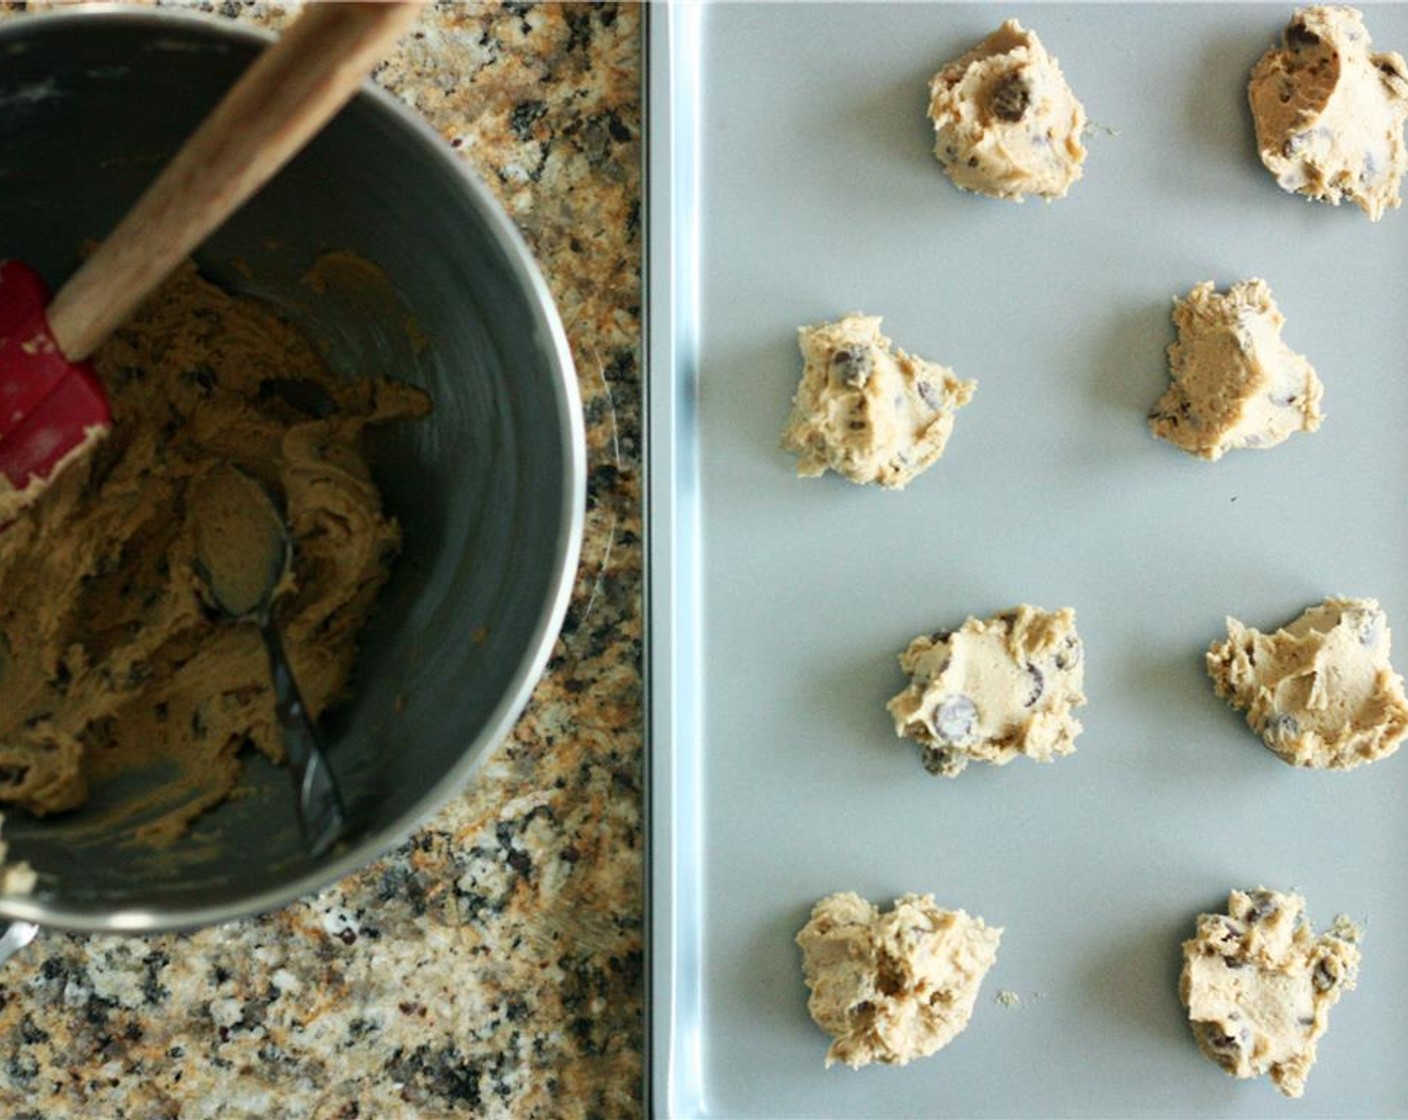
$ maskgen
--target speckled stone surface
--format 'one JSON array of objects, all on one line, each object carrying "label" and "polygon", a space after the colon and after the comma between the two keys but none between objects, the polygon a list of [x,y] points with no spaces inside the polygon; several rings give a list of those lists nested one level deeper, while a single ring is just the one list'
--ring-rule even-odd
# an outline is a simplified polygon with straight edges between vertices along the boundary
[{"label": "speckled stone surface", "polygon": [[[45,935],[0,970],[0,1116],[7,1120],[152,1120],[156,1118],[629,1117],[640,1114],[643,1037],[642,897],[641,316],[641,9],[629,6],[439,3],[423,12],[416,29],[375,77],[426,117],[494,189],[530,243],[557,299],[578,365],[589,439],[589,502],[582,563],[562,637],[526,714],[465,793],[405,844],[362,873],[279,913],[190,935],[136,938]],[[297,6],[259,2],[192,5],[262,27],[282,27]],[[0,3],[0,15],[23,20],[22,5]]]}]

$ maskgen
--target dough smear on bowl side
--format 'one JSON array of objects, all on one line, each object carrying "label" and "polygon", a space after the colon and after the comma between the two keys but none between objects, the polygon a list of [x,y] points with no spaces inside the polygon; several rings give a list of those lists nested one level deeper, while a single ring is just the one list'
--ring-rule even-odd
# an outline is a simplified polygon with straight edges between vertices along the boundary
[{"label": "dough smear on bowl side", "polygon": [[796,941],[803,953],[804,979],[810,991],[808,1010],[815,1023],[833,1038],[824,1060],[827,1067],[839,1061],[854,1069],[875,1062],[901,1066],[940,1050],[968,1026],[983,978],[995,961],[1002,931],[963,911],[938,908],[932,895],[907,894],[895,900],[891,909],[884,912],[855,893],[841,892],[818,901]]},{"label": "dough smear on bowl side", "polygon": [[901,669],[911,677],[909,685],[887,703],[897,735],[922,744],[924,767],[933,774],[954,778],[973,760],[1003,766],[1022,755],[1044,763],[1075,751],[1074,741],[1083,728],[1072,710],[1086,703],[1083,688],[1083,647],[1075,626],[1075,613],[1069,607],[1050,613],[1026,604],[988,619],[968,618],[958,630],[916,637],[899,657]]},{"label": "dough smear on bowl side", "polygon": [[1229,450],[1270,448],[1298,431],[1315,432],[1321,424],[1323,385],[1308,360],[1290,349],[1280,337],[1284,321],[1265,281],[1255,278],[1234,284],[1226,293],[1217,292],[1212,281],[1197,284],[1186,297],[1174,299],[1173,318],[1178,337],[1168,350],[1171,384],[1148,414],[1152,434],[1197,457],[1214,462]]},{"label": "dough smear on bowl side", "polygon": [[[36,873],[27,861],[8,861],[8,844],[0,838],[0,895],[28,895],[32,893],[37,879]],[[4,815],[0,813],[0,832],[3,832]]]},{"label": "dough smear on bowl side", "polygon": [[1021,203],[1029,194],[1051,199],[1064,197],[1072,184],[1081,178],[1086,151],[1081,138],[1087,122],[1084,108],[1073,94],[1055,58],[1048,54],[1036,34],[1011,18],[971,50],[942,67],[930,82],[928,115],[936,133],[934,153],[950,180],[961,189]]},{"label": "dough smear on bowl side", "polygon": [[1253,68],[1248,93],[1261,160],[1284,190],[1336,205],[1345,198],[1359,206],[1374,221],[1400,205],[1399,185],[1408,163],[1402,131],[1408,115],[1408,67],[1398,52],[1374,52],[1360,11],[1344,6],[1316,6],[1298,10],[1284,31],[1281,45],[1271,47]]},{"label": "dough smear on bowl side", "polygon": [[1361,932],[1342,914],[1326,933],[1317,936],[1304,916],[1304,898],[1259,887],[1249,892],[1231,891],[1226,914],[1200,914],[1195,937],[1184,942],[1180,994],[1197,1044],[1205,1056],[1235,1078],[1267,1076],[1284,1096],[1300,1097],[1317,1054],[1317,1043],[1328,1027],[1328,1011],[1346,990],[1354,989],[1361,955],[1357,944]]},{"label": "dough smear on bowl side", "polygon": [[941,457],[953,428],[955,412],[972,398],[977,382],[958,380],[950,369],[895,348],[880,332],[882,317],[851,313],[836,321],[800,328],[797,336],[805,365],[780,445],[797,456],[797,475],[815,477],[829,469],[857,484],[876,483],[888,489],[900,489]]},{"label": "dough smear on bowl side", "polygon": [[1376,599],[1329,599],[1306,610],[1297,620],[1271,634],[1264,634],[1232,618],[1227,618],[1228,639],[1211,644],[1205,662],[1217,694],[1246,716],[1247,723],[1273,752],[1291,765],[1319,769],[1350,769],[1394,754],[1408,733],[1408,706],[1401,677],[1390,664],[1391,636],[1386,616]]},{"label": "dough smear on bowl side", "polygon": [[238,754],[248,745],[279,761],[283,753],[266,658],[257,627],[226,618],[207,607],[196,568],[195,521],[188,495],[196,481],[220,464],[235,464],[280,497],[296,550],[290,588],[279,605],[284,642],[309,710],[316,716],[345,696],[359,636],[400,544],[399,527],[385,515],[358,442],[367,427],[428,412],[429,400],[415,387],[381,379],[340,377],[330,371],[311,342],[262,302],[230,295],[204,281],[188,263],[99,351],[94,362],[114,407],[114,429],[89,457],[63,473],[0,537],[0,801],[40,816],[82,806],[90,791],[133,771],[167,776],[154,790],[125,800],[118,811],[138,838],[156,843],[178,839],[191,821],[229,796],[242,774]]}]

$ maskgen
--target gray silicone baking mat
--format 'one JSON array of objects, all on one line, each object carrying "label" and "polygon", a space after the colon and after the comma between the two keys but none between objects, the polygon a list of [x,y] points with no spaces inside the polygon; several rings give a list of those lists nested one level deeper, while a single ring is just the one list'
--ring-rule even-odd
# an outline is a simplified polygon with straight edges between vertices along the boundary
[{"label": "gray silicone baking mat", "polygon": [[[1373,224],[1356,208],[1315,205],[1281,192],[1257,160],[1245,94],[1248,71],[1291,16],[1292,6],[722,6],[674,11],[674,57],[658,10],[651,38],[651,528],[654,1111],[721,1116],[1394,1116],[1408,1111],[1407,752],[1350,773],[1299,772],[1278,761],[1211,690],[1201,658],[1229,615],[1272,629],[1328,594],[1379,597],[1397,630],[1399,668],[1408,667],[1408,208]],[[795,936],[816,898],[843,889],[886,903],[902,892],[928,892],[1007,930],[968,1030],[943,1051],[904,1068],[822,1069],[827,1039],[808,1019]],[[1303,1100],[1225,1076],[1196,1051],[1176,997],[1181,942],[1233,886],[1302,890],[1318,928],[1343,911],[1366,926],[1361,984],[1335,1007]],[[883,705],[904,683],[894,657],[913,635],[1022,603],[1075,607],[1087,650],[1087,705],[1077,754],[1049,765],[974,766],[952,783],[924,773],[914,746],[895,738]],[[800,370],[794,328],[855,309],[881,315],[897,344],[980,381],[943,459],[901,494],[797,477],[777,442]],[[1325,385],[1323,429],[1208,465],[1151,438],[1143,415],[1165,386],[1171,298],[1207,278],[1221,285],[1263,276],[1286,315],[1285,339],[1316,365]],[[1039,32],[1094,121],[1085,176],[1063,201],[1017,205],[958,193],[932,159],[926,80],[1010,15]],[[1364,6],[1376,48],[1408,51],[1408,7]]]}]

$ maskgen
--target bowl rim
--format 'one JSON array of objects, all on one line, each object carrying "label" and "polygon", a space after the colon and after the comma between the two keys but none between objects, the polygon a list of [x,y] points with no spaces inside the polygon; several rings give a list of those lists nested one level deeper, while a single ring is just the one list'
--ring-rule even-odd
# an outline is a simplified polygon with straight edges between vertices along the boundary
[{"label": "bowl rim", "polygon": [[[543,339],[549,340],[553,379],[563,420],[563,491],[569,498],[559,516],[551,589],[535,623],[525,656],[480,732],[464,748],[458,761],[394,822],[357,838],[356,842],[277,887],[254,892],[228,902],[191,906],[119,906],[102,913],[87,905],[66,904],[61,896],[0,895],[0,921],[25,922],[64,932],[150,934],[186,931],[279,910],[369,866],[415,832],[462,790],[492,749],[510,733],[541,679],[570,602],[580,557],[586,505],[586,436],[578,378],[569,340],[550,289],[516,224],[471,168],[418,113],[367,77],[353,98],[388,116],[432,158],[448,168],[485,219],[488,231],[526,292]],[[274,32],[238,24],[212,14],[102,2],[77,8],[20,14],[0,23],[0,49],[50,25],[82,22],[145,26],[157,31],[175,29],[263,49],[278,38]]]}]

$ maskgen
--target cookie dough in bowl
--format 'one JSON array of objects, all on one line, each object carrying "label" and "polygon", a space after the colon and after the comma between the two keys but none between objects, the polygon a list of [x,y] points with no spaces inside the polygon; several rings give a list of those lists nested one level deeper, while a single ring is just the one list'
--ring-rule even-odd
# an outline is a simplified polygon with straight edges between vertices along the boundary
[{"label": "cookie dough in bowl", "polygon": [[[234,298],[202,279],[188,263],[97,353],[93,362],[114,406],[114,430],[88,459],[61,474],[44,495],[0,536],[0,802],[41,816],[76,808],[88,800],[89,786],[120,783],[130,770],[167,770],[169,780],[130,804],[134,836],[159,844],[179,839],[193,821],[228,798],[242,776],[241,750],[250,745],[276,761],[284,755],[266,657],[257,629],[206,607],[196,569],[197,534],[210,527],[223,547],[239,551],[244,542],[191,497],[201,479],[233,463],[280,496],[296,547],[291,588],[281,602],[281,630],[303,696],[315,718],[344,697],[363,628],[400,546],[400,529],[385,513],[358,444],[367,426],[426,414],[430,401],[419,389],[382,379],[348,379],[332,374],[309,340],[259,301]],[[312,397],[324,405],[319,416],[291,403]]]},{"label": "cookie dough in bowl", "polygon": [[1216,291],[1211,280],[1197,285],[1185,297],[1174,301],[1173,319],[1179,336],[1168,350],[1171,384],[1148,414],[1152,434],[1199,458],[1215,461],[1231,450],[1273,447],[1298,431],[1314,432],[1321,424],[1322,383],[1308,360],[1288,347],[1280,337],[1284,321],[1265,281],[1255,278],[1232,285],[1226,293]]},{"label": "cookie dough in bowl", "polygon": [[1086,124],[1085,109],[1073,94],[1055,58],[1048,54],[1037,35],[1011,18],[971,50],[946,65],[931,79],[928,115],[936,133],[934,153],[950,180],[962,189],[1001,199],[1023,201],[1027,195],[1061,199],[1081,176],[1086,152],[1081,140]]},{"label": "cookie dough in bowl", "polygon": [[1184,942],[1180,992],[1197,1043],[1204,1055],[1232,1076],[1245,1079],[1268,1075],[1283,1096],[1300,1097],[1328,1023],[1328,1012],[1344,991],[1354,989],[1360,960],[1359,930],[1342,914],[1326,933],[1317,936],[1304,916],[1304,898],[1259,887],[1249,892],[1231,891],[1226,914],[1201,914],[1195,937]]},{"label": "cookie dough in bowl", "polygon": [[1022,755],[1044,763],[1075,751],[1074,741],[1083,728],[1072,710],[1087,703],[1083,691],[1083,646],[1075,628],[1075,612],[1067,607],[1052,613],[1025,604],[988,619],[968,618],[958,630],[918,636],[899,657],[900,667],[911,677],[909,685],[887,703],[897,735],[922,744],[924,768],[936,775],[954,778],[973,760],[1003,766]]},{"label": "cookie dough in bowl", "polygon": [[901,489],[941,457],[954,426],[955,412],[972,398],[977,382],[959,380],[950,369],[898,349],[880,331],[881,317],[852,313],[832,322],[799,329],[798,339],[805,365],[781,443],[784,449],[797,454],[797,475],[812,478],[829,469],[857,484],[875,483],[890,489]]},{"label": "cookie dough in bowl", "polygon": [[834,1039],[826,1055],[827,1067],[838,1061],[856,1069],[874,1062],[901,1066],[916,1058],[931,1055],[952,1041],[969,1023],[982,981],[994,962],[1003,929],[986,925],[982,918],[937,907],[932,895],[905,894],[885,912],[855,893],[843,891],[818,901],[796,941],[803,953],[804,979],[810,991],[808,1009],[815,1023]]},{"label": "cookie dough in bowl", "polygon": [[1268,50],[1253,69],[1248,92],[1261,160],[1284,190],[1337,205],[1345,198],[1357,205],[1375,221],[1400,204],[1399,185],[1408,163],[1402,131],[1408,115],[1408,67],[1398,52],[1370,52],[1371,40],[1359,10],[1342,6],[1317,6],[1298,10],[1284,32],[1282,44]]},{"label": "cookie dough in bowl", "polygon": [[1211,644],[1205,664],[1218,695],[1246,715],[1247,724],[1260,735],[1266,746],[1291,765],[1319,769],[1350,769],[1394,754],[1408,733],[1408,706],[1401,677],[1390,665],[1391,637],[1385,613],[1375,599],[1329,599],[1306,610],[1297,620],[1271,634],[1262,633],[1233,618],[1227,618],[1228,639]]}]

